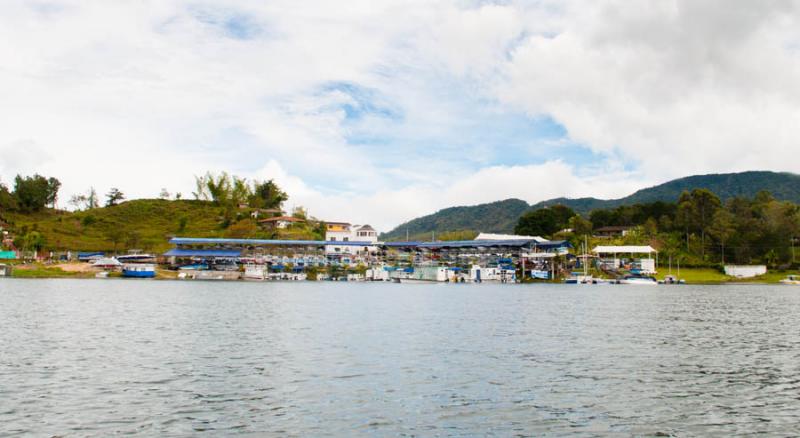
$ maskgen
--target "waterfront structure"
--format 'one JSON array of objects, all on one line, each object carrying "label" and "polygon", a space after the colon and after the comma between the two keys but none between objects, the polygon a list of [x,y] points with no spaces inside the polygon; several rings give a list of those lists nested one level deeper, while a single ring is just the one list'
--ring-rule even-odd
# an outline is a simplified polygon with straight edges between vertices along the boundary
[{"label": "waterfront structure", "polygon": [[757,276],[767,274],[767,266],[763,265],[724,265],[724,271],[726,275],[737,278],[752,278]]},{"label": "waterfront structure", "polygon": [[[625,269],[644,274],[656,274],[658,251],[650,246],[632,246],[597,246],[591,251],[598,256],[598,260],[599,268],[607,270],[614,270]],[[646,254],[647,258],[636,257]]]},{"label": "waterfront structure", "polygon": [[[352,240],[333,241],[194,238],[173,238],[170,242],[177,246],[163,255],[173,267],[203,265],[213,268],[219,264],[242,264],[245,268],[245,277],[256,279],[283,277],[269,274],[286,273],[298,274],[313,268],[336,266],[353,268],[360,266],[368,270],[367,274],[359,277],[374,280],[390,280],[414,278],[416,270],[436,268],[437,276],[426,275],[418,279],[438,281],[516,281],[519,268],[525,277],[552,278],[555,274],[555,262],[571,245],[565,241],[547,241],[532,238],[508,240],[479,240],[432,242],[378,242],[376,232],[369,225],[349,229],[350,236],[373,239],[368,241]],[[329,252],[332,247],[344,249],[337,252]],[[542,271],[550,274],[543,277]]]},{"label": "waterfront structure", "polygon": [[[326,245],[325,250],[326,254],[331,256],[345,255],[367,257],[374,256],[377,251],[377,231],[369,225],[354,225],[344,222],[326,222],[326,233],[325,240],[331,242],[342,242],[342,244],[332,244]],[[366,244],[360,246],[356,245],[345,244],[345,242],[363,242]]]}]

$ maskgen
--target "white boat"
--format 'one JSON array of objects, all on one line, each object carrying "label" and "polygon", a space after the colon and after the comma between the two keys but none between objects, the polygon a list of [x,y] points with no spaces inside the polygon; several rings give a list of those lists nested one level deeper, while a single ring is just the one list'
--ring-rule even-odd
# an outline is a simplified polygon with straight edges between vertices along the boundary
[{"label": "white boat", "polygon": [[789,275],[784,279],[780,281],[781,284],[792,285],[800,285],[800,275]]},{"label": "white boat", "polygon": [[654,277],[640,276],[628,275],[619,280],[619,284],[637,285],[641,285],[654,286],[658,285],[658,281]]},{"label": "white boat", "polygon": [[110,269],[119,267],[123,265],[118,259],[111,257],[113,258],[99,258],[92,262],[92,266],[102,268],[106,268]]}]

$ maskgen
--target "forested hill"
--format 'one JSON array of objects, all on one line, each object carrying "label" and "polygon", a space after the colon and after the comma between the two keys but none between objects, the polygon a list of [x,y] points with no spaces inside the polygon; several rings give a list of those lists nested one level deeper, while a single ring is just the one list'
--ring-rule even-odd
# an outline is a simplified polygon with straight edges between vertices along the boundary
[{"label": "forested hill", "polygon": [[390,232],[382,234],[381,238],[387,240],[405,240],[406,236],[417,237],[424,234],[428,235],[432,232],[440,232],[466,230],[478,230],[486,232],[507,232],[515,227],[518,217],[529,208],[528,202],[517,199],[506,199],[506,200],[472,206],[463,206],[446,208],[435,213],[415,219],[400,225]]},{"label": "forested hill", "polygon": [[765,171],[750,171],[739,173],[699,175],[686,177],[674,180],[652,187],[640,190],[626,197],[612,200],[602,200],[594,198],[567,199],[559,198],[545,201],[532,205],[531,210],[558,204],[566,205],[579,213],[584,214],[596,209],[614,208],[619,206],[660,201],[675,202],[683,191],[690,191],[696,188],[704,188],[713,192],[724,201],[737,196],[751,197],[763,190],[770,191],[776,199],[800,203],[800,175],[788,173],[780,173]]},{"label": "forested hill", "polygon": [[621,205],[660,201],[674,202],[684,190],[691,190],[695,188],[706,188],[717,194],[723,201],[738,196],[751,197],[763,190],[770,191],[776,199],[800,203],[800,175],[765,171],[749,171],[738,173],[699,175],[686,177],[674,180],[652,187],[640,190],[624,198],[609,200],[590,198],[580,198],[576,199],[558,198],[545,201],[529,206],[526,202],[518,199],[512,199],[479,205],[447,208],[433,214],[415,219],[401,225],[381,237],[387,240],[396,240],[405,238],[406,230],[413,236],[432,232],[441,233],[448,231],[469,230],[492,232],[511,233],[518,219],[524,212],[558,204],[563,204],[584,215],[595,209],[603,209],[614,208]]}]

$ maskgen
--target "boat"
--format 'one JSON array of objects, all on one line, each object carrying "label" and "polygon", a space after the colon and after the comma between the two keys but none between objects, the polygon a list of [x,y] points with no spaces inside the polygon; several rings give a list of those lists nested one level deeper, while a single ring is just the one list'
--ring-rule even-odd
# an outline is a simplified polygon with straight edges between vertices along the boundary
[{"label": "boat", "polygon": [[660,284],[665,284],[669,285],[674,284],[685,284],[685,280],[681,280],[676,277],[672,275],[668,275],[664,278],[665,279],[658,282]]},{"label": "boat", "polygon": [[644,285],[653,286],[658,285],[658,281],[654,277],[639,275],[627,275],[620,279],[618,284],[639,285]]},{"label": "boat", "polygon": [[132,278],[155,278],[155,266],[148,264],[127,264],[122,266],[122,273],[123,277]]},{"label": "boat", "polygon": [[112,257],[110,258],[99,258],[92,262],[92,266],[105,269],[114,269],[119,267],[123,265],[118,259]]},{"label": "boat", "polygon": [[781,284],[792,285],[800,285],[800,275],[789,275],[785,278],[780,281]]},{"label": "boat", "polygon": [[156,261],[156,257],[151,254],[129,254],[127,255],[121,255],[116,257],[117,260],[123,263],[153,263]]}]

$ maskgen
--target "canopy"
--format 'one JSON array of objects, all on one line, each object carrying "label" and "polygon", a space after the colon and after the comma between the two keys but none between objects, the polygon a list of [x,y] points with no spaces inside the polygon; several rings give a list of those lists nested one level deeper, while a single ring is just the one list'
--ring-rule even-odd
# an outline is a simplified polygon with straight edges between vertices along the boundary
[{"label": "canopy", "polygon": [[98,259],[92,263],[93,266],[104,267],[112,267],[121,266],[122,264],[120,261],[114,258],[102,258]]},{"label": "canopy", "polygon": [[592,252],[599,254],[625,254],[644,253],[648,254],[658,252],[655,249],[648,245],[649,246],[598,246],[594,248]]},{"label": "canopy", "polygon": [[165,257],[202,257],[225,258],[235,258],[240,256],[241,251],[235,250],[206,250],[184,249],[173,249],[164,254]]}]

